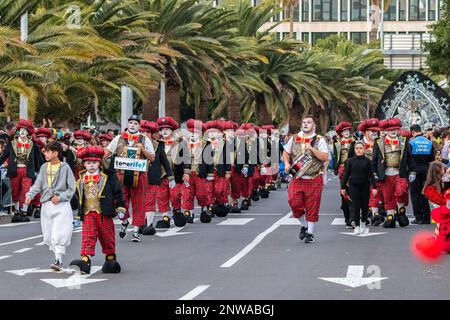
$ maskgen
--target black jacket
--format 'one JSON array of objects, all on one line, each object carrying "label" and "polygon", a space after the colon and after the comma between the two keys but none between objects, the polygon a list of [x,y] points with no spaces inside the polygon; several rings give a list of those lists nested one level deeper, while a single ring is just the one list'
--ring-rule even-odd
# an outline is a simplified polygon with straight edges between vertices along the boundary
[{"label": "black jacket", "polygon": [[[213,158],[212,153],[212,149],[210,141],[207,141],[205,145],[202,150],[201,156],[202,158],[199,165],[198,172],[198,176],[201,178],[205,178],[209,176],[213,176],[214,172],[214,163],[212,160]],[[191,166],[189,161],[189,171],[190,173]],[[188,158],[191,160],[191,157]]]},{"label": "black jacket", "polygon": [[165,146],[163,141],[159,141],[157,147],[155,151],[155,159],[151,164],[148,170],[148,183],[151,185],[161,185],[162,179],[162,169],[163,167],[167,177],[173,177],[173,172],[165,152]]},{"label": "black jacket", "polygon": [[[412,155],[411,146],[408,142],[408,140],[400,136],[399,138],[401,142],[402,150],[400,165],[399,173],[401,178],[407,178],[410,173],[415,171],[415,164]],[[373,154],[372,165],[375,175],[377,175],[379,180],[384,180],[385,178],[384,154],[384,152],[380,138],[375,141],[373,149]]]},{"label": "black jacket", "polygon": [[[26,176],[34,180],[36,176],[39,171],[41,166],[44,162],[43,156],[41,151],[39,150],[38,146],[33,143],[32,149],[27,160],[27,171]],[[13,142],[10,143],[8,143],[3,153],[0,157],[0,166],[8,159],[7,175],[9,177],[17,177],[17,161],[16,154],[13,147]]]},{"label": "black jacket", "polygon": [[218,177],[224,177],[226,173],[231,173],[231,164],[232,146],[232,142],[226,141],[225,142],[221,151],[219,164],[215,165],[215,167],[216,173]]},{"label": "black jacket", "polygon": [[[245,138],[237,137],[236,136],[235,147],[236,157],[234,161],[234,168],[235,172],[241,172],[241,171],[244,166],[249,168],[248,169],[248,175],[246,176],[250,177],[253,176],[255,168],[255,164],[256,165],[254,161],[251,162],[248,150],[248,146]],[[241,158],[243,161],[244,159],[244,163],[240,163]]]},{"label": "black jacket", "polygon": [[[107,217],[116,217],[116,209],[120,207],[125,207],[125,203],[122,191],[122,187],[114,171],[105,169],[100,172],[101,178],[99,184],[101,190],[100,199],[101,210],[101,214]],[[77,182],[77,191],[75,194],[77,200],[79,215],[82,221],[84,215],[83,211],[84,205],[84,191],[83,193],[84,186],[83,179],[86,171],[82,171],[80,174],[80,178]]]},{"label": "black jacket", "polygon": [[189,173],[191,168],[190,159],[190,155],[188,155],[184,156],[184,153],[189,151],[187,143],[183,139],[179,139],[181,140],[178,140],[178,152],[176,162],[173,166],[172,170],[176,183],[183,183],[183,179],[182,178],[185,173]]}]

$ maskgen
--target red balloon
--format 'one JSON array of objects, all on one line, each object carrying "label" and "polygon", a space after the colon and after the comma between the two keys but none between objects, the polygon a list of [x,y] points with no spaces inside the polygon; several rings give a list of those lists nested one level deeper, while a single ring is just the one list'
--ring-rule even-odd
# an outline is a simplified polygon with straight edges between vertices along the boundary
[{"label": "red balloon", "polygon": [[416,258],[424,262],[429,263],[434,263],[440,260],[443,256],[443,245],[441,241],[437,240],[434,234],[428,231],[424,231],[416,234],[413,238],[411,244],[411,248],[412,252]]}]

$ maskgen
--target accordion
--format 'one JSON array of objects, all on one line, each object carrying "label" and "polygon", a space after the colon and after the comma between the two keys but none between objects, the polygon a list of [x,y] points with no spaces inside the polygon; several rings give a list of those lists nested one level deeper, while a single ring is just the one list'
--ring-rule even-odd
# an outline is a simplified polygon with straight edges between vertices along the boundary
[{"label": "accordion", "polygon": [[309,168],[313,162],[312,160],[313,160],[312,156],[308,154],[303,154],[295,159],[291,167],[288,172],[288,174],[292,177],[296,179],[297,178],[302,177]]}]

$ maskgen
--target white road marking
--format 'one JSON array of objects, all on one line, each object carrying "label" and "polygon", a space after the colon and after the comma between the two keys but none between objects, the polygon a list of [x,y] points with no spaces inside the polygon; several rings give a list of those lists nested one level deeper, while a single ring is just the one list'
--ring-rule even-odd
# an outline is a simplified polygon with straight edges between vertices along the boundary
[{"label": "white road marking", "polygon": [[166,237],[178,235],[192,234],[194,232],[179,232],[185,227],[172,227],[174,228],[170,228],[168,231],[162,232],[157,232],[156,235],[160,237]]},{"label": "white road marking", "polygon": [[220,267],[224,268],[228,268],[232,266],[246,255],[252,250],[269,234],[275,230],[281,225],[292,225],[299,224],[298,219],[290,218],[293,212],[289,212],[283,217],[277,221],[271,226],[263,232],[258,235],[252,242],[245,247],[238,253],[230,259],[220,266]]},{"label": "white road marking", "polygon": [[81,285],[86,284],[105,281],[109,279],[90,279],[88,278],[103,268],[100,266],[92,266],[90,275],[82,275],[77,272],[73,273],[69,278],[65,279],[39,279],[42,281],[57,288],[58,288],[81,289]]},{"label": "white road marking", "polygon": [[282,213],[266,214],[260,214],[244,213],[230,213],[226,216],[278,216],[282,215]]},{"label": "white road marking", "polygon": [[18,250],[14,251],[14,253],[22,253],[32,250],[32,248],[25,248]]},{"label": "white road marking", "polygon": [[217,224],[218,225],[227,225],[234,226],[241,225],[245,225],[251,221],[255,219],[253,218],[229,218]]},{"label": "white road marking", "polygon": [[346,225],[345,220],[345,218],[334,218],[333,223],[332,221],[331,225],[335,225],[340,226]]},{"label": "white road marking", "polygon": [[359,237],[368,237],[376,235],[381,235],[387,233],[385,232],[379,232],[364,234],[355,234],[352,232],[340,232],[340,234],[349,235]]},{"label": "white road marking", "polygon": [[9,255],[6,255],[4,256],[0,256],[0,260],[6,259],[12,256]]},{"label": "white road marking", "polygon": [[372,284],[389,278],[385,277],[369,277],[363,278],[364,269],[364,265],[349,265],[347,271],[346,278],[317,278],[322,280],[339,284],[353,288],[355,288],[366,285]]},{"label": "white road marking", "polygon": [[42,246],[46,244],[44,242],[40,242],[34,245],[37,246]]},{"label": "white road marking", "polygon": [[13,227],[15,227],[20,226],[33,224],[40,223],[40,221],[31,221],[33,222],[16,223],[9,223],[0,225],[0,228]]},{"label": "white road marking", "polygon": [[42,235],[38,235],[40,236],[35,236],[27,238],[17,240],[9,242],[1,243],[0,242],[0,247],[2,246],[6,246],[6,245],[18,243],[23,242],[30,240],[41,238],[44,236]]},{"label": "white road marking", "polygon": [[211,286],[209,285],[200,285],[198,286],[183,296],[184,297],[179,298],[179,300],[192,300],[203,292]]},{"label": "white road marking", "polygon": [[58,272],[51,269],[30,268],[29,268],[28,269],[24,269],[10,270],[4,272],[6,272],[14,274],[18,276],[23,276],[32,273],[65,273],[64,271],[60,271]]}]

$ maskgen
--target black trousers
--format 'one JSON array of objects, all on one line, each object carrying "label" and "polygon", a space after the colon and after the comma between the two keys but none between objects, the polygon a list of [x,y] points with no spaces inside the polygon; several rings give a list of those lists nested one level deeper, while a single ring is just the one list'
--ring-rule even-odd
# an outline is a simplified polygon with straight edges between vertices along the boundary
[{"label": "black trousers", "polygon": [[344,199],[344,198],[341,194],[341,209],[343,212],[346,224],[350,224],[351,220],[350,203],[350,201]]},{"label": "black trousers", "polygon": [[360,221],[365,222],[367,221],[370,192],[370,184],[355,184],[349,183],[349,194],[352,201],[352,219],[355,223],[356,227],[360,225]]},{"label": "black trousers", "polygon": [[430,222],[430,208],[428,200],[422,193],[423,188],[426,180],[427,170],[417,170],[416,178],[413,182],[409,184],[410,193],[413,210],[416,220],[421,221]]}]

